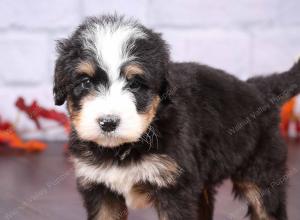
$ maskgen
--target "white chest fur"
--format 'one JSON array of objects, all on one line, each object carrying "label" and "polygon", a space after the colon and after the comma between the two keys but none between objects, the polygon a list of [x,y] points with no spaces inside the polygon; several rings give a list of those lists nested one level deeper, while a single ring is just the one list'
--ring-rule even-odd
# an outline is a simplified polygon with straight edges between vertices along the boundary
[{"label": "white chest fur", "polygon": [[84,182],[88,183],[92,182],[101,183],[105,185],[113,191],[123,195],[125,199],[128,206],[132,208],[136,208],[134,204],[133,197],[131,194],[131,191],[134,185],[140,183],[149,183],[158,187],[166,187],[175,183],[176,179],[180,173],[180,169],[175,161],[171,158],[165,155],[151,154],[153,155],[148,155],[141,159],[139,162],[133,163],[123,167],[113,164],[91,165],[79,159],[74,159],[75,170],[76,176],[82,178]]}]

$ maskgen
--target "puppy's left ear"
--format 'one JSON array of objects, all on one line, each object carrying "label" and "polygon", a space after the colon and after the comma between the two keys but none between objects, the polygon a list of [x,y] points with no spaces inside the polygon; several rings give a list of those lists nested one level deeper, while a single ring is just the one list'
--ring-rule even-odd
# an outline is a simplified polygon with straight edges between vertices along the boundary
[{"label": "puppy's left ear", "polygon": [[53,90],[55,105],[63,105],[66,100],[68,92],[69,84],[69,77],[67,74],[64,70],[66,68],[65,65],[68,59],[67,49],[69,45],[68,41],[69,40],[65,39],[64,40],[58,41],[57,46],[58,57],[56,61],[55,67],[54,80],[54,85]]}]

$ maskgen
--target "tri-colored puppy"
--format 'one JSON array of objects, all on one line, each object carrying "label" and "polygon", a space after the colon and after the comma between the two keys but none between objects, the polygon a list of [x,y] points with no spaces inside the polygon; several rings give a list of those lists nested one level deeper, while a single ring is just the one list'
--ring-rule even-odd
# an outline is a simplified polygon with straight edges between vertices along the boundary
[{"label": "tri-colored puppy", "polygon": [[54,92],[56,105],[61,105],[66,101],[72,124],[72,133],[70,137],[70,150],[74,163],[79,190],[83,197],[89,220],[115,220],[127,218],[127,207],[136,208],[155,206],[161,220],[185,220],[212,219],[214,187],[227,178],[232,178],[235,193],[248,201],[251,218],[261,220],[272,219],[283,220],[287,219],[285,200],[285,182],[278,184],[271,184],[285,176],[286,168],[286,148],[278,132],[279,118],[278,111],[283,102],[300,92],[300,67],[299,63],[283,74],[252,78],[244,82],[220,70],[196,63],[174,63],[170,61],[168,46],[159,34],[134,21],[115,16],[104,16],[97,18],[89,18],[68,38],[57,43],[59,56],[56,63]]}]

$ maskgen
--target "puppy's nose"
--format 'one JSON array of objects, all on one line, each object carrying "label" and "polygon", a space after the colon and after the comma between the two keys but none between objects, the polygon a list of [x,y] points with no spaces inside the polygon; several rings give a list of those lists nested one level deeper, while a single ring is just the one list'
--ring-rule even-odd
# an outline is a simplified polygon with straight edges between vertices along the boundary
[{"label": "puppy's nose", "polygon": [[99,124],[102,130],[106,132],[111,132],[115,130],[118,126],[120,122],[120,121],[119,117],[112,115],[108,115],[106,116],[105,116],[99,119]]}]

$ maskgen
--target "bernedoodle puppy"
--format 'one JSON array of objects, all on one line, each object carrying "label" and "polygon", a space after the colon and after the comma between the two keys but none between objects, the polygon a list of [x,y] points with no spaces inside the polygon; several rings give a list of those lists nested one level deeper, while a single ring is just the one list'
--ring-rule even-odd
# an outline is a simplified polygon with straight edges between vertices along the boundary
[{"label": "bernedoodle puppy", "polygon": [[89,18],[68,38],[60,41],[57,46],[59,55],[56,62],[54,85],[55,104],[61,105],[66,101],[72,125],[72,132],[70,136],[70,150],[75,169],[78,187],[84,201],[89,220],[110,220],[127,219],[127,208],[155,207],[161,220],[196,220],[213,218],[214,188],[227,178],[233,180],[234,192],[238,197],[248,202],[250,219],[263,220],[272,219],[287,220],[285,183],[271,184],[285,176],[287,150],[279,132],[279,107],[288,99],[300,92],[300,63],[296,64],[286,72],[242,81],[221,70],[195,63],[175,63],[170,61],[168,46],[159,34],[134,21],[115,15],[104,16]]}]

